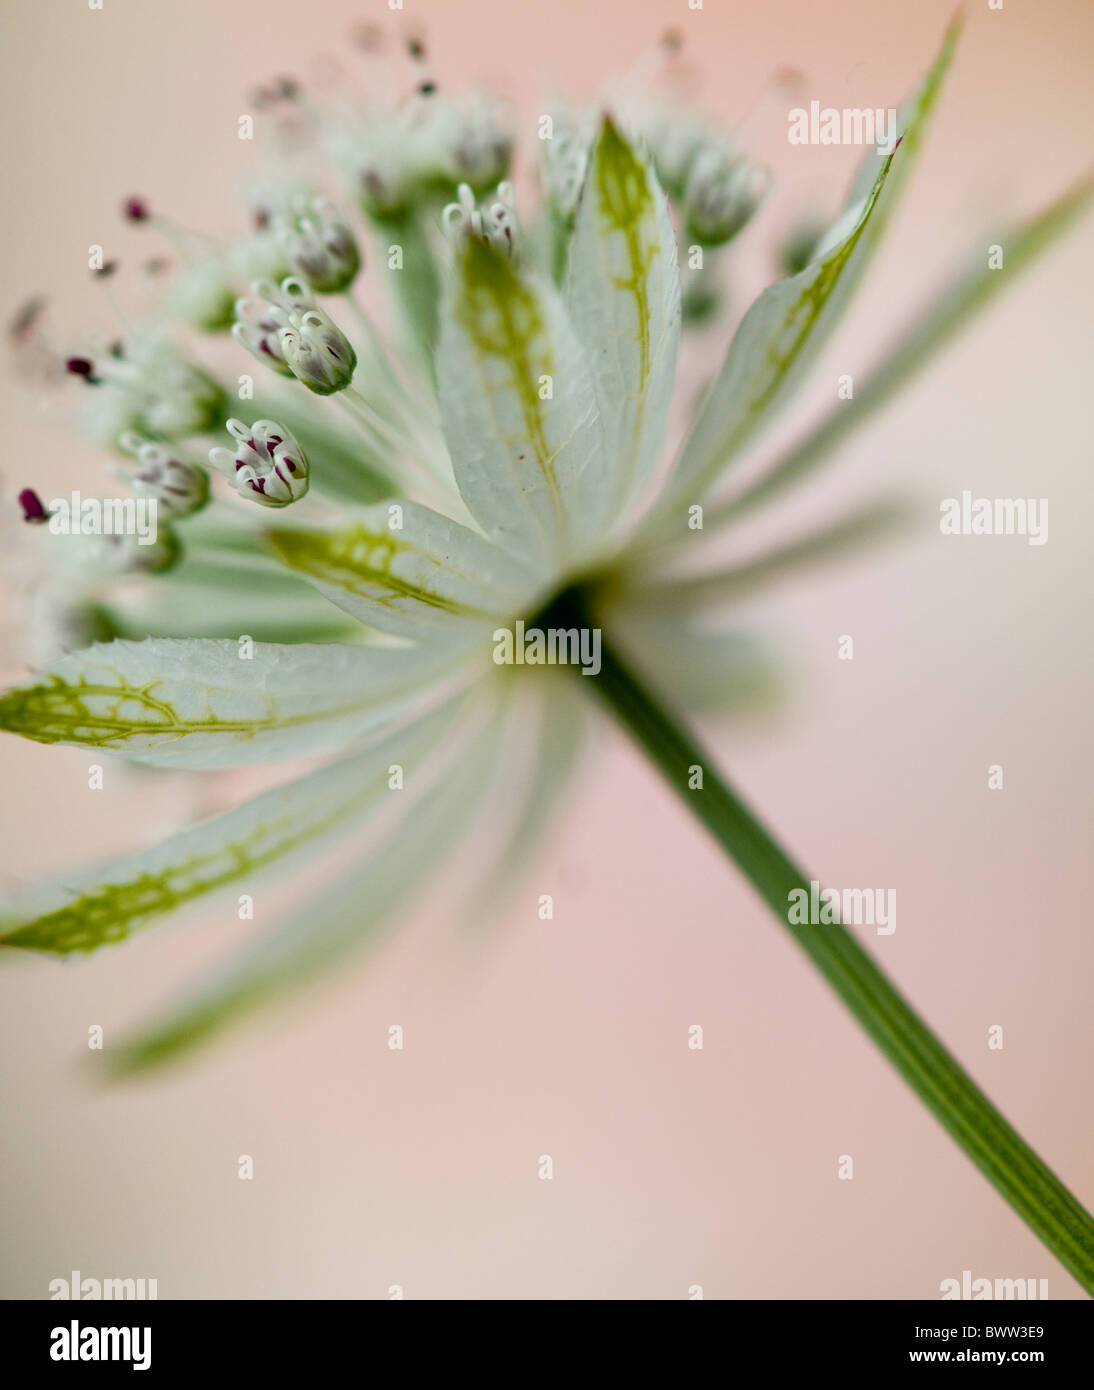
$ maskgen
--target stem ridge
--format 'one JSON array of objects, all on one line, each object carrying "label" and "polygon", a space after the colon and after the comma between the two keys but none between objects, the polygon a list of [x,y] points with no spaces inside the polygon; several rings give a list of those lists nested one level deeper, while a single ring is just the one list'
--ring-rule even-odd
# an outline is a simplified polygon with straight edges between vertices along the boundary
[{"label": "stem ridge", "polygon": [[[607,640],[601,639],[601,670],[593,684],[601,697],[692,812],[735,863],[890,1062],[970,1158],[1030,1228],[1088,1292],[1094,1296],[1094,1219],[985,1095],[845,927],[836,923],[819,928],[789,921],[788,896],[794,889],[809,889],[810,879],[790,858],[719,773],[713,759],[635,674]],[[538,622],[568,627],[596,626],[585,590],[573,588],[560,595]],[[692,791],[688,786],[689,770],[695,763],[703,767],[703,786]]]}]

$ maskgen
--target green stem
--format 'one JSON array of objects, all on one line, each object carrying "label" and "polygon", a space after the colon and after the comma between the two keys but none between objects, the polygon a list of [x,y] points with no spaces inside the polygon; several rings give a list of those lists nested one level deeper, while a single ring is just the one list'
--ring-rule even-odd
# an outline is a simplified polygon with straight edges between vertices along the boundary
[{"label": "green stem", "polygon": [[[879,1048],[987,1178],[1088,1293],[1094,1294],[1094,1219],[998,1111],[842,925],[798,925],[788,920],[789,895],[800,888],[809,893],[810,879],[780,848],[765,828],[719,775],[711,758],[682,725],[665,710],[609,644],[602,641],[600,674],[591,683],[688,807],[742,871],[782,925],[799,944]],[[573,588],[561,596],[537,622],[568,628],[596,626],[583,593]],[[692,768],[702,767],[702,788],[690,789]]]}]

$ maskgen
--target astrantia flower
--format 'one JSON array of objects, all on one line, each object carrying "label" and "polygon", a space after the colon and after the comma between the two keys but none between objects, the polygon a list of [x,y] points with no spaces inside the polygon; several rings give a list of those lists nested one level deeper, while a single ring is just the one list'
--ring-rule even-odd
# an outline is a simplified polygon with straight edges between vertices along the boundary
[{"label": "astrantia flower", "polygon": [[[234,339],[273,371],[255,379],[261,408],[226,422],[236,448],[214,444],[225,414],[221,387],[164,350],[90,358],[77,371],[123,398],[127,446],[138,453],[138,482],[175,504],[182,562],[156,581],[143,635],[71,650],[0,699],[0,725],[39,742],[72,744],[145,764],[205,770],[321,755],[323,765],[143,852],[30,889],[0,913],[6,944],[61,954],[95,950],[221,889],[250,893],[259,878],[360,831],[369,849],[300,914],[255,937],[215,979],[124,1054],[131,1064],[167,1056],[340,959],[461,844],[524,728],[538,727],[541,752],[525,775],[509,768],[513,836],[533,822],[584,733],[584,682],[533,663],[498,664],[521,630],[558,627],[562,652],[574,624],[602,630],[680,707],[727,702],[756,670],[741,634],[711,631],[709,614],[746,584],[866,532],[890,513],[872,507],[747,568],[722,569],[710,545],[729,519],[803,474],[833,440],[877,403],[1003,279],[978,272],[960,285],[812,442],[737,495],[721,489],[728,465],[783,406],[859,278],[918,146],[952,50],[952,34],[927,80],[901,113],[902,145],[887,158],[870,149],[834,231],[801,272],[769,287],[750,308],[677,451],[667,446],[682,322],[676,225],[710,242],[728,240],[749,220],[760,190],[746,154],[710,153],[708,133],[685,119],[650,129],[656,164],[636,123],[575,112],[542,162],[551,236],[521,235],[507,172],[510,144],[490,103],[449,103],[422,77],[400,110],[339,131],[323,130],[380,234],[379,262],[402,307],[405,353],[393,354],[365,316],[345,332],[316,299],[347,288],[357,272],[356,234],[322,201],[272,233],[295,273],[237,303]],[[198,434],[242,498],[291,510],[290,524],[263,527],[231,494],[191,517],[201,488],[191,473],[177,474],[172,439]],[[1008,239],[1008,267],[1019,266],[1082,202],[1077,194]],[[213,603],[194,607],[188,586],[211,570],[221,578]],[[271,640],[293,614],[297,640]],[[198,631],[222,636],[178,636],[178,614]],[[99,597],[121,632],[124,609]]]}]

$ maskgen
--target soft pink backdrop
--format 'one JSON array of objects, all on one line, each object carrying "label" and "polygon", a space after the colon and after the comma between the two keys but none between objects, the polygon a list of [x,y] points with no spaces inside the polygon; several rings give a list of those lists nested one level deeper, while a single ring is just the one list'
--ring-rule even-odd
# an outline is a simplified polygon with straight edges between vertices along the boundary
[{"label": "soft pink backdrop", "polygon": [[[229,914],[161,929],[70,968],[22,957],[1,962],[5,1197],[0,1208],[0,1294],[41,1298],[58,1275],[158,1277],[161,1296],[384,1297],[395,1282],[411,1297],[682,1298],[698,1282],[709,1297],[934,1297],[948,1275],[1047,1277],[1055,1299],[1080,1292],[888,1069],[744,885],[622,738],[607,732],[553,835],[484,949],[463,950],[455,901],[438,892],[370,962],[169,1075],[103,1092],[81,1070],[89,1023],[116,1037],[246,929]],[[1094,1196],[1089,1100],[1091,937],[1087,910],[1090,827],[1090,224],[1029,276],[890,412],[847,447],[843,465],[809,496],[829,507],[886,480],[914,486],[931,506],[961,491],[1050,498],[1050,544],[940,538],[930,530],[882,555],[781,588],[747,614],[781,641],[796,687],[784,716],[712,736],[720,758],[791,849],[831,883],[896,885],[899,931],[870,946],[991,1095],[1089,1206]],[[136,189],[193,223],[229,226],[228,198],[255,152],[234,137],[244,89],[310,54],[342,48],[348,18],[387,17],[386,5],[275,0],[107,0],[100,14],[80,0],[8,1],[1,73],[9,150],[2,303],[46,285],[69,323],[101,310],[85,274],[86,245],[118,238],[118,197]],[[406,16],[424,20],[441,78],[497,77],[516,99],[529,134],[545,88],[587,95],[673,23],[709,68],[708,102],[726,118],[741,114],[775,66],[795,64],[827,105],[894,105],[928,63],[950,12],[946,1],[686,5],[682,0],[552,0],[551,5],[407,0]],[[999,212],[1027,213],[1088,163],[1094,14],[1086,4],[1055,1],[992,12],[977,2],[927,153],[894,234],[797,419],[830,398],[837,374],[865,370],[878,343]],[[154,794],[121,777],[87,793],[85,754],[6,741],[0,833],[8,884],[150,838],[181,784]],[[5,383],[4,493],[35,479],[76,486],[100,467],[93,449],[37,427]],[[855,152],[781,147],[771,139],[784,179],[834,200]],[[739,290],[761,283],[780,203],[751,232],[739,260]],[[538,893],[556,894],[555,922],[536,919]],[[986,767],[1005,765],[1006,791],[987,792]],[[406,1028],[406,1051],[387,1051],[386,1028]],[[555,1181],[536,1179],[538,1154],[554,1155]],[[855,635],[855,661],[835,660],[842,633]],[[704,1025],[705,1051],[686,1049],[689,1024]],[[255,1181],[237,1180],[239,1154],[255,1156]],[[1004,1025],[1005,1051],[987,1051],[987,1028]],[[836,1181],[842,1153],[855,1156],[855,1181]]]}]

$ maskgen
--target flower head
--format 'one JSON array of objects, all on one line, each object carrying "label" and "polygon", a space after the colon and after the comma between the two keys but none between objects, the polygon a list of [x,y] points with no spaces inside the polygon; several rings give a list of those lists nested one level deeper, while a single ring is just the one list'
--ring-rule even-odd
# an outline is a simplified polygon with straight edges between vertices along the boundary
[{"label": "flower head", "polygon": [[[404,102],[323,136],[392,256],[386,282],[401,313],[382,333],[362,311],[349,339],[317,304],[314,294],[345,289],[358,271],[355,233],[324,201],[269,233],[297,272],[236,302],[233,337],[247,352],[342,408],[283,391],[268,420],[226,422],[235,448],[212,447],[208,459],[242,498],[272,509],[295,503],[294,524],[260,529],[230,497],[195,516],[202,483],[170,441],[221,423],[226,395],[213,379],[152,339],[135,351],[74,356],[69,369],[95,390],[118,393],[141,485],[173,507],[182,562],[151,580],[159,599],[138,635],[70,652],[0,698],[0,726],[42,742],[78,744],[142,763],[201,769],[326,754],[326,764],[144,852],[33,892],[0,912],[0,936],[10,944],[67,954],[108,944],[228,882],[243,883],[377,819],[378,847],[301,914],[243,952],[216,981],[128,1051],[132,1065],[166,1057],[343,954],[461,841],[534,704],[540,713],[546,778],[528,780],[516,820],[530,819],[578,748],[587,719],[574,682],[497,662],[498,632],[512,636],[575,594],[680,704],[724,705],[757,688],[755,649],[739,631],[710,626],[741,588],[877,527],[883,513],[860,514],[754,564],[726,568],[714,543],[738,514],[802,476],[824,449],[786,460],[737,493],[725,490],[726,470],[784,407],[871,255],[898,188],[889,173],[913,157],[949,62],[955,32],[904,112],[905,143],[882,160],[870,149],[841,214],[795,274],[768,287],[746,313],[697,409],[675,380],[683,325],[677,226],[707,244],[728,242],[751,221],[763,189],[755,164],[690,119],[574,118],[545,160],[546,211],[521,236],[507,170],[511,145],[493,104],[448,102],[422,71]],[[1083,205],[1078,192],[1015,236],[1007,256],[1030,254]],[[205,555],[227,578],[214,605],[193,605],[186,564]],[[999,282],[981,274],[963,288],[963,310],[986,300]],[[858,400],[819,432],[822,443],[850,426]],[[933,320],[913,334],[913,365],[935,332]],[[892,370],[863,399],[874,405],[901,376]],[[938,320],[946,333],[965,316],[948,300]],[[288,635],[278,624],[289,598],[299,620]],[[395,766],[411,794],[389,797]],[[41,504],[24,493],[26,515],[41,522]],[[195,629],[178,635],[180,607]]]}]

